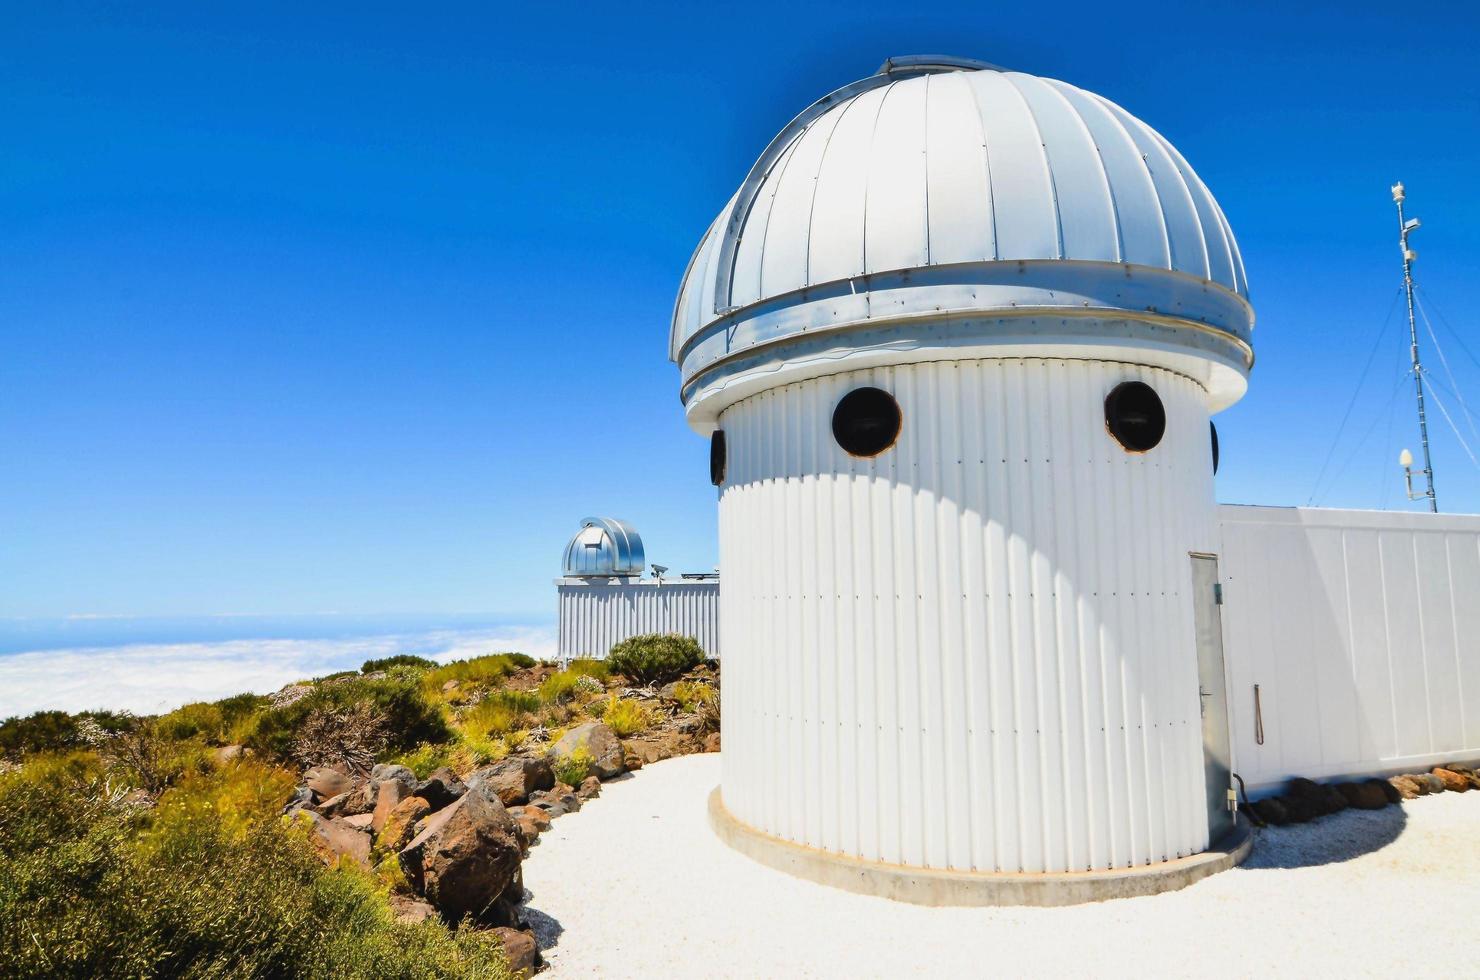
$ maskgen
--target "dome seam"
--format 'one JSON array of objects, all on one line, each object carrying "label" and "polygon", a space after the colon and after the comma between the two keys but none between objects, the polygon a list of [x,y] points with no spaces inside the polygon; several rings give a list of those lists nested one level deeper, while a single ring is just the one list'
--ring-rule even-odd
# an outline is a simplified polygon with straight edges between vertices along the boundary
[{"label": "dome seam", "polygon": [[[857,103],[859,97],[853,96],[837,112],[820,153],[816,170],[813,176],[813,184],[809,201],[804,258],[804,269],[803,282],[804,288],[813,284],[811,270],[812,244],[812,234],[814,225],[817,190],[833,137],[845,116]],[[826,113],[830,116],[835,113]]]},{"label": "dome seam", "polygon": [[1064,236],[1062,212],[1059,199],[1056,176],[1043,131],[1030,100],[1025,95],[1017,80],[1020,74],[1015,72],[1004,72],[999,74],[1006,80],[1023,107],[1035,135],[1040,160],[1047,178],[1054,217],[1056,240],[1056,259],[1067,259]]},{"label": "dome seam", "polygon": [[1051,80],[1044,80],[1046,90],[1064,106],[1093,148],[1105,192],[1110,202],[1111,221],[1115,234],[1116,262],[1126,262],[1126,254],[1124,228],[1120,213],[1118,196],[1106,165],[1100,144],[1082,114],[1068,98],[1060,87],[1064,83],[1058,83]]},{"label": "dome seam", "polygon": [[[879,120],[889,96],[894,90],[898,82],[891,82],[883,88],[883,92],[878,104],[870,134],[869,147],[864,178],[860,251],[861,259],[860,268],[855,275],[869,275],[868,252],[868,239],[869,193],[873,182],[874,160]],[[871,311],[872,305],[870,297],[865,297],[865,301]]]}]

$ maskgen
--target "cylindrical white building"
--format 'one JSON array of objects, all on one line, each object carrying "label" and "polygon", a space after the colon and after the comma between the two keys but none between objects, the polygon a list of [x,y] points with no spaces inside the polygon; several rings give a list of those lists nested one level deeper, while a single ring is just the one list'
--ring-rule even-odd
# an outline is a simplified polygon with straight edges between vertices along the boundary
[{"label": "cylindrical white building", "polygon": [[1053,872],[1123,869],[1186,857],[1209,846],[1191,557],[1217,550],[1209,416],[1241,397],[1252,362],[1252,318],[1238,249],[1218,205],[1181,156],[1154,131],[1110,102],[1069,85],[964,60],[933,58],[891,59],[878,74],[819,99],[775,138],[707,233],[690,263],[675,310],[672,344],[690,424],[713,437],[713,477],[720,488],[721,628],[725,659],[722,803],[731,818],[758,834],[860,861],[967,872]]}]

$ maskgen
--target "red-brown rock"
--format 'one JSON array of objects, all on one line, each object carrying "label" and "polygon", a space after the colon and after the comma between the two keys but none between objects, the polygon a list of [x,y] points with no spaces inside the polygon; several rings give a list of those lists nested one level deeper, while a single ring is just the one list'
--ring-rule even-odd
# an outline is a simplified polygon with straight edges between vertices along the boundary
[{"label": "red-brown rock", "polygon": [[1453,792],[1465,792],[1469,790],[1470,786],[1469,780],[1459,773],[1442,767],[1435,767],[1431,772],[1440,779],[1445,790]]},{"label": "red-brown rock", "polygon": [[396,852],[405,847],[416,835],[415,827],[419,820],[431,813],[431,807],[425,799],[419,796],[412,796],[403,800],[392,809],[377,832],[376,843],[382,852]]},{"label": "red-brown rock", "polygon": [[500,927],[493,930],[502,944],[504,956],[512,970],[525,976],[531,975],[541,962],[538,946],[532,932],[508,927]]},{"label": "red-brown rock", "polygon": [[505,806],[524,804],[532,793],[548,789],[554,785],[554,775],[549,760],[541,756],[519,755],[509,757],[476,772],[468,780],[469,788],[479,784],[488,786]]},{"label": "red-brown rock", "polygon": [[567,758],[581,748],[585,748],[592,757],[591,772],[604,780],[620,775],[625,769],[623,746],[611,728],[600,722],[587,722],[571,728],[551,749],[551,757],[557,760]]},{"label": "red-brown rock", "polygon": [[370,865],[370,837],[366,829],[347,824],[342,818],[327,819],[319,814],[308,811],[302,811],[312,823],[310,830],[310,841],[326,864],[333,866],[343,859],[348,859],[368,869]]},{"label": "red-brown rock", "polygon": [[354,782],[349,775],[336,769],[325,767],[319,767],[308,770],[304,775],[303,784],[308,786],[321,800],[327,800],[349,791],[354,787]]},{"label": "red-brown rock", "polygon": [[421,832],[399,853],[400,863],[413,889],[437,907],[445,919],[456,922],[468,915],[485,922],[508,922],[522,887],[519,873],[522,850],[515,822],[493,791],[472,786],[462,798],[427,819]]},{"label": "red-brown rock", "polygon": [[1418,782],[1408,776],[1398,775],[1389,778],[1388,782],[1400,795],[1402,799],[1413,799],[1425,793],[1427,788],[1421,788]]}]

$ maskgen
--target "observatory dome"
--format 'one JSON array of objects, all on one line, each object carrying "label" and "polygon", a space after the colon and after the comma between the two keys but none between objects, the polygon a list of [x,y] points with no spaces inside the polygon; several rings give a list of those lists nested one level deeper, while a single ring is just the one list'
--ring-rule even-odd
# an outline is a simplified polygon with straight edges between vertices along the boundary
[{"label": "observatory dome", "polygon": [[592,517],[583,519],[579,530],[566,547],[564,563],[564,575],[569,578],[634,577],[642,575],[645,563],[643,544],[636,530],[629,523],[609,518]]},{"label": "observatory dome", "polygon": [[793,119],[766,148],[703,238],[689,263],[674,310],[669,353],[682,372],[682,394],[692,425],[707,432],[725,407],[759,390],[862,367],[968,357],[1050,356],[1129,360],[1186,374],[1201,385],[1214,412],[1241,397],[1253,359],[1250,337],[1253,321],[1242,261],[1228,222],[1206,186],[1168,140],[1109,100],[1069,84],[963,59],[923,56],[889,59],[876,74],[826,95]]}]

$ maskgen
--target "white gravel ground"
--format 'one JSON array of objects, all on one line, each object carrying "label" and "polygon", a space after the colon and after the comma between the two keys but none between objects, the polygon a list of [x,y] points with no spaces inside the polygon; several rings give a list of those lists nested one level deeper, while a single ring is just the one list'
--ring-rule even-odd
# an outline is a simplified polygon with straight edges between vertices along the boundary
[{"label": "white gravel ground", "polygon": [[758,865],[718,842],[707,825],[706,796],[719,780],[719,756],[699,755],[662,762],[611,784],[580,812],[557,819],[524,864],[530,911],[552,977],[668,977],[1063,976],[1349,976],[1389,974],[1452,976],[1480,974],[1470,950],[1480,913],[1480,792],[1426,797],[1377,812],[1345,812],[1305,826],[1262,831],[1246,865],[1170,894],[1059,909],[975,909],[918,907],[829,889]]}]

